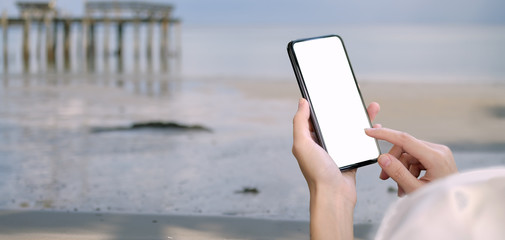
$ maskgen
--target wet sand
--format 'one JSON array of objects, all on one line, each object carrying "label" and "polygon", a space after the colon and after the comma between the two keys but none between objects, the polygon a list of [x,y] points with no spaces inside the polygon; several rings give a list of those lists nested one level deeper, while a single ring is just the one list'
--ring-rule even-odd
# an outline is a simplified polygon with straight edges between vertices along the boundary
[{"label": "wet sand", "polygon": [[[308,221],[296,221],[210,216],[155,215],[95,213],[50,212],[40,211],[0,211],[0,239],[24,240],[29,239],[84,239],[88,240],[103,239],[206,239],[210,240],[237,239],[267,239],[309,239]],[[364,239],[368,238],[373,226],[369,224],[355,224],[356,239]]]},{"label": "wet sand", "polygon": [[24,240],[29,239],[84,239],[88,240],[103,239],[206,239],[214,240],[221,239],[308,239],[308,223],[301,221],[288,221],[242,218],[198,216],[154,215],[93,213],[54,212],[32,211],[0,211],[0,239]]},{"label": "wet sand", "polygon": [[[98,239],[123,239],[138,230],[132,238],[177,239],[308,239],[308,190],[291,151],[291,123],[299,96],[297,84],[288,79],[183,79],[178,91],[169,96],[151,96],[114,87],[102,86],[79,79],[75,82],[56,85],[33,84],[27,87],[19,85],[5,87],[0,90],[0,124],[2,163],[1,208],[0,217],[2,237],[13,239],[67,238]],[[388,127],[404,130],[422,139],[448,144],[453,147],[459,170],[505,164],[505,142],[503,109],[505,105],[505,85],[471,85],[375,83],[364,81],[361,86],[365,102],[376,101],[383,107],[377,121]],[[396,199],[394,182],[377,180],[380,169],[376,164],[359,169],[357,177],[358,201],[355,214],[356,237],[371,239],[388,205]],[[91,133],[93,127],[128,126],[132,123],[152,120],[201,125],[211,129],[211,133],[191,133],[150,131]],[[238,193],[244,188],[256,188],[257,193]],[[128,85],[128,77],[123,77],[124,85]],[[388,144],[381,144],[387,152]]]}]

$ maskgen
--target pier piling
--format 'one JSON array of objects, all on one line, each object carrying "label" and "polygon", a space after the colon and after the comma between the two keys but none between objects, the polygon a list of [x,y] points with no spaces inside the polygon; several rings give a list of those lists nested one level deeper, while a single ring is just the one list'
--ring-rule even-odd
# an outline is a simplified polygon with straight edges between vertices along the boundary
[{"label": "pier piling", "polygon": [[52,20],[49,15],[45,15],[44,21],[45,25],[46,35],[46,50],[47,62],[48,66],[52,66],[55,58],[53,49],[54,47],[53,40],[54,42],[54,36],[52,32],[53,28]]},{"label": "pier piling", "polygon": [[3,11],[2,16],[1,22],[3,35],[3,57],[4,69],[8,69],[8,26],[7,11]]},{"label": "pier piling", "polygon": [[68,70],[70,67],[70,56],[71,42],[70,35],[71,23],[69,19],[67,19],[64,21],[63,30],[63,42],[64,49],[63,53],[64,57],[64,62],[65,70]]},{"label": "pier piling", "polygon": [[[5,72],[7,68],[9,55],[8,36],[9,28],[18,25],[22,26],[21,48],[23,65],[26,72],[30,69],[30,60],[35,54],[39,66],[43,66],[44,60],[40,55],[44,52],[43,45],[45,45],[45,61],[47,67],[58,67],[62,62],[66,71],[71,66],[70,62],[73,58],[71,54],[78,54],[77,61],[83,63],[75,65],[81,68],[88,69],[93,64],[96,53],[100,48],[96,45],[102,43],[103,54],[98,55],[106,58],[104,63],[108,64],[108,58],[111,54],[110,37],[111,28],[116,27],[115,36],[116,47],[112,50],[117,58],[118,71],[122,71],[124,54],[132,51],[125,51],[125,41],[132,44],[134,63],[138,65],[140,56],[146,57],[146,64],[151,65],[153,58],[160,58],[161,69],[168,69],[168,58],[180,56],[180,27],[180,20],[172,17],[173,5],[166,4],[126,1],[128,2],[106,1],[85,1],[85,13],[83,17],[60,16],[54,5],[54,1],[45,2],[19,1],[17,3],[21,13],[19,17],[8,17],[6,11],[2,14],[0,24],[2,28],[3,40],[2,52]],[[36,41],[31,40],[32,24],[36,24]],[[76,29],[80,29],[78,37],[72,38],[73,25],[77,25]],[[145,38],[141,40],[141,27],[145,25]],[[102,35],[96,32],[102,30],[103,41],[97,41],[96,37]],[[154,45],[153,36],[159,36],[159,44]],[[33,42],[37,42],[33,52],[31,46]],[[132,25],[133,31],[125,30]],[[160,52],[154,56],[153,52]],[[72,52],[72,47],[77,48]],[[159,31],[157,35],[154,30]],[[141,47],[141,43],[146,45]]]},{"label": "pier piling", "polygon": [[152,47],[153,35],[154,19],[151,17],[153,16],[149,16],[148,26],[147,33],[147,38],[146,42],[147,46],[146,52],[147,50],[147,60],[150,61],[151,61],[152,55]]},{"label": "pier piling", "polygon": [[104,21],[103,28],[104,30],[103,46],[104,55],[107,59],[110,53],[110,42],[109,38],[110,30],[110,20],[107,14],[105,12],[104,15]]},{"label": "pier piling", "polygon": [[24,20],[23,31],[23,61],[25,64],[25,68],[29,68],[30,52],[30,43],[29,39],[30,35],[30,27],[31,23],[30,16],[28,13],[24,13],[23,16]]},{"label": "pier piling", "polygon": [[135,13],[134,24],[134,32],[133,30],[134,38],[134,57],[137,61],[140,55],[140,27],[139,12],[137,12]]}]

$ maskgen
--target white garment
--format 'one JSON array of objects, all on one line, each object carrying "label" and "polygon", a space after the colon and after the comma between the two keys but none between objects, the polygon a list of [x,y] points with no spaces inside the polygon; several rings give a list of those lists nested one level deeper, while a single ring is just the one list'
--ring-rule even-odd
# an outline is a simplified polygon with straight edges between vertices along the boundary
[{"label": "white garment", "polygon": [[384,218],[376,236],[376,240],[393,240],[442,239],[446,240],[453,239],[463,240],[468,239],[505,239],[505,167],[478,170],[457,174],[448,177],[431,183],[415,192],[401,199],[390,207]]}]

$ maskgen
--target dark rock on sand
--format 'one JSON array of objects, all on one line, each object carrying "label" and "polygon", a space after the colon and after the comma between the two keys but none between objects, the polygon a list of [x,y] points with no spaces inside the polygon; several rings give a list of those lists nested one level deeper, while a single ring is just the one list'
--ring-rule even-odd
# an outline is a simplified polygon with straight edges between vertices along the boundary
[{"label": "dark rock on sand", "polygon": [[201,125],[187,125],[174,122],[151,121],[153,122],[145,122],[133,123],[132,125],[128,126],[104,127],[95,127],[91,129],[91,133],[97,133],[115,131],[122,131],[139,130],[143,129],[162,130],[167,130],[190,131],[199,131],[212,132],[211,129]]},{"label": "dark rock on sand", "polygon": [[488,109],[490,113],[493,117],[498,118],[500,119],[505,118],[505,106],[501,106],[499,105],[497,106],[493,106],[488,108]]},{"label": "dark rock on sand", "polygon": [[253,187],[245,187],[241,190],[235,191],[235,193],[240,194],[259,194],[259,190],[257,188]]}]

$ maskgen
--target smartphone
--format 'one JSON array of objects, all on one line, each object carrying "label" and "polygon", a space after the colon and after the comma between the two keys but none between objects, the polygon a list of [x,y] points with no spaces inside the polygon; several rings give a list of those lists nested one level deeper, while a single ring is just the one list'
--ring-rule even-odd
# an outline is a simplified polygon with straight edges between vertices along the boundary
[{"label": "smartphone", "polygon": [[311,113],[311,120],[319,145],[323,147],[341,170],[351,169],[375,163],[380,153],[377,140],[366,135],[363,129],[372,127],[370,121],[342,39],[337,34],[290,41],[287,48],[290,60],[303,98],[307,99],[310,105]]}]

